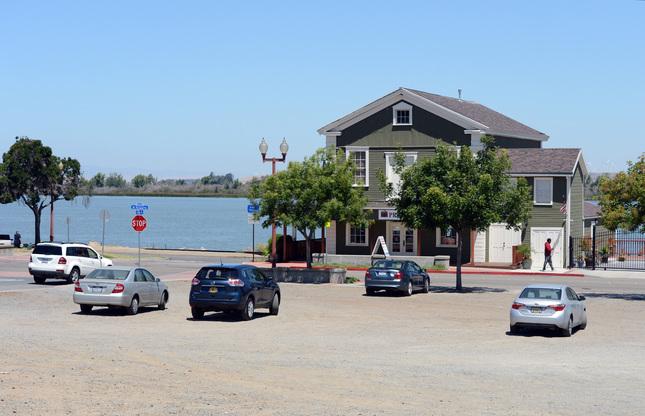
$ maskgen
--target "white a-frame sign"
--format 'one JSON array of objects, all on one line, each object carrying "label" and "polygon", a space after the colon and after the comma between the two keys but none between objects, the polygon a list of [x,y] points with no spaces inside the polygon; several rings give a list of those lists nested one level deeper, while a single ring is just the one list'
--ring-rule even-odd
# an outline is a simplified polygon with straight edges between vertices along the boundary
[{"label": "white a-frame sign", "polygon": [[374,256],[377,254],[379,247],[383,250],[383,254],[387,259],[390,255],[385,240],[383,236],[379,236],[377,239],[373,249],[371,255]]}]

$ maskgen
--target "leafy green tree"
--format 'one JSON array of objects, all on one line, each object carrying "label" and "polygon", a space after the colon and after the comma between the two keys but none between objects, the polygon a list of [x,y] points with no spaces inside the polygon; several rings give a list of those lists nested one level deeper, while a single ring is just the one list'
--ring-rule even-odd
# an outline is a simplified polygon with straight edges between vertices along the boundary
[{"label": "leafy green tree", "polygon": [[70,200],[77,196],[81,183],[80,164],[77,160],[69,158],[59,158],[54,155],[50,147],[44,145],[40,140],[36,140],[20,136],[10,148],[8,152],[3,154],[3,161],[0,167],[0,203],[22,202],[33,212],[35,221],[35,243],[40,243],[40,228],[42,212],[46,207],[52,206],[57,200],[62,199]]},{"label": "leafy green tree", "polygon": [[639,161],[635,163],[629,162],[627,171],[618,173],[614,178],[603,178],[600,183],[600,193],[601,221],[604,227],[610,230],[621,228],[632,231],[637,230],[645,233],[645,154],[641,154]]},{"label": "leafy green tree", "polygon": [[141,188],[147,185],[147,180],[146,176],[142,174],[139,174],[134,177],[133,178],[131,182],[134,187],[137,188]]},{"label": "leafy green tree", "polygon": [[90,185],[97,188],[101,188],[105,186],[106,177],[105,174],[101,173],[97,173],[97,174],[93,176],[90,180]]},{"label": "leafy green tree", "polygon": [[123,188],[125,187],[127,183],[126,181],[121,174],[115,173],[111,173],[106,177],[105,182],[105,186],[107,187],[118,188]]},{"label": "leafy green tree", "polygon": [[367,214],[364,209],[367,201],[361,189],[353,187],[353,165],[329,149],[320,149],[312,156],[301,162],[291,162],[286,169],[266,178],[266,180],[254,186],[251,190],[249,199],[254,203],[260,202],[259,217],[263,217],[262,227],[269,227],[274,221],[276,225],[291,224],[306,238],[306,257],[307,267],[311,269],[311,240],[316,229],[322,227],[330,220],[344,221],[357,225],[367,225],[369,221]]},{"label": "leafy green tree", "polygon": [[474,230],[484,231],[493,223],[504,222],[514,229],[519,229],[527,221],[531,207],[531,195],[529,186],[523,177],[514,182],[509,175],[510,161],[505,151],[500,151],[493,146],[493,138],[487,136],[481,139],[485,148],[476,154],[472,153],[469,147],[464,145],[458,153],[452,146],[440,145],[434,157],[421,160],[411,166],[406,167],[403,154],[397,154],[395,158],[395,170],[401,177],[400,186],[396,190],[392,183],[386,183],[384,175],[380,174],[381,186],[389,201],[396,209],[398,215],[406,225],[413,228],[440,229],[445,230],[451,227],[458,232],[456,263],[456,290],[462,291],[461,269],[463,246],[463,236]]}]

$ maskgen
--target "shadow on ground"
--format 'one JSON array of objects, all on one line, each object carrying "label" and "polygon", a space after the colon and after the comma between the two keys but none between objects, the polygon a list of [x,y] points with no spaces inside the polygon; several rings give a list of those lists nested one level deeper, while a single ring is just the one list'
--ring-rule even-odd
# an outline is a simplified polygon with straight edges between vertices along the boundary
[{"label": "shadow on ground", "polygon": [[[187,321],[204,322],[229,322],[231,323],[244,322],[238,313],[211,312],[206,312],[203,318],[199,319],[195,319],[191,317],[186,318]],[[265,318],[271,316],[271,314],[267,312],[261,312],[255,311],[253,316],[253,320]]]},{"label": "shadow on ground", "polygon": [[48,280],[41,284],[40,283],[30,282],[29,285],[40,286],[46,287],[47,286],[57,286],[72,285],[72,283],[68,283],[67,281],[63,280]]},{"label": "shadow on ground", "polygon": [[[115,307],[102,307],[94,307],[90,313],[84,313],[80,311],[73,312],[74,315],[79,315],[83,316],[92,315],[96,316],[117,317],[127,317],[131,316],[127,314],[125,308]],[[140,307],[137,312],[137,314],[146,314],[152,312],[156,312],[163,313],[163,311],[159,310],[155,307]]]},{"label": "shadow on ground", "polygon": [[[535,328],[527,329],[525,328],[514,334],[509,331],[505,333],[507,336],[518,337],[534,337],[553,338],[557,338],[561,337],[566,338],[561,335],[561,331],[553,329],[545,329]],[[573,336],[579,332],[583,331],[578,328],[574,328],[573,332]]]},{"label": "shadow on ground", "polygon": [[463,294],[478,293],[498,293],[507,292],[507,290],[501,288],[479,287],[463,287],[461,291],[457,291],[453,286],[431,286],[430,291],[432,293],[459,293]]},{"label": "shadow on ground", "polygon": [[603,298],[619,300],[640,301],[645,301],[645,294],[629,293],[603,293],[593,292],[589,293],[587,292],[582,294],[588,298]]}]

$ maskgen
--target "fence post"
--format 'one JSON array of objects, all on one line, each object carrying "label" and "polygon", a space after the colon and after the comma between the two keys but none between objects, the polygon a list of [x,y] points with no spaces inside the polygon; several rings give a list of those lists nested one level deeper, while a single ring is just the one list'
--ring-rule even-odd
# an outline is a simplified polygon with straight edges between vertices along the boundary
[{"label": "fence post", "polygon": [[573,268],[574,267],[573,256],[573,245],[574,245],[572,236],[569,236],[569,244],[568,248],[569,256],[569,268]]},{"label": "fence post", "polygon": [[592,270],[596,270],[596,228],[593,224],[592,227]]}]

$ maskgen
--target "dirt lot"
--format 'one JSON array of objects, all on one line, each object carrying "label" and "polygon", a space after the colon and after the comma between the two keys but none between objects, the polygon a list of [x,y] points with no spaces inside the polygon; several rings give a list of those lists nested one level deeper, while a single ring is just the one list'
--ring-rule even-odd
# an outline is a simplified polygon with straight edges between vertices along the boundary
[{"label": "dirt lot", "polygon": [[568,339],[541,334],[530,336],[508,336],[508,308],[517,290],[487,289],[463,295],[442,291],[410,297],[365,297],[360,286],[312,286],[283,284],[284,301],[278,317],[263,315],[250,322],[237,322],[216,314],[201,322],[190,321],[187,300],[188,281],[170,281],[171,301],[168,311],[147,310],[136,316],[125,316],[103,309],[85,317],[71,301],[72,286],[50,286],[42,290],[0,293],[0,415],[152,415],[311,415],[478,414],[549,415],[560,414],[645,414],[645,326],[642,322],[645,302],[620,296],[589,298],[589,327]]}]

